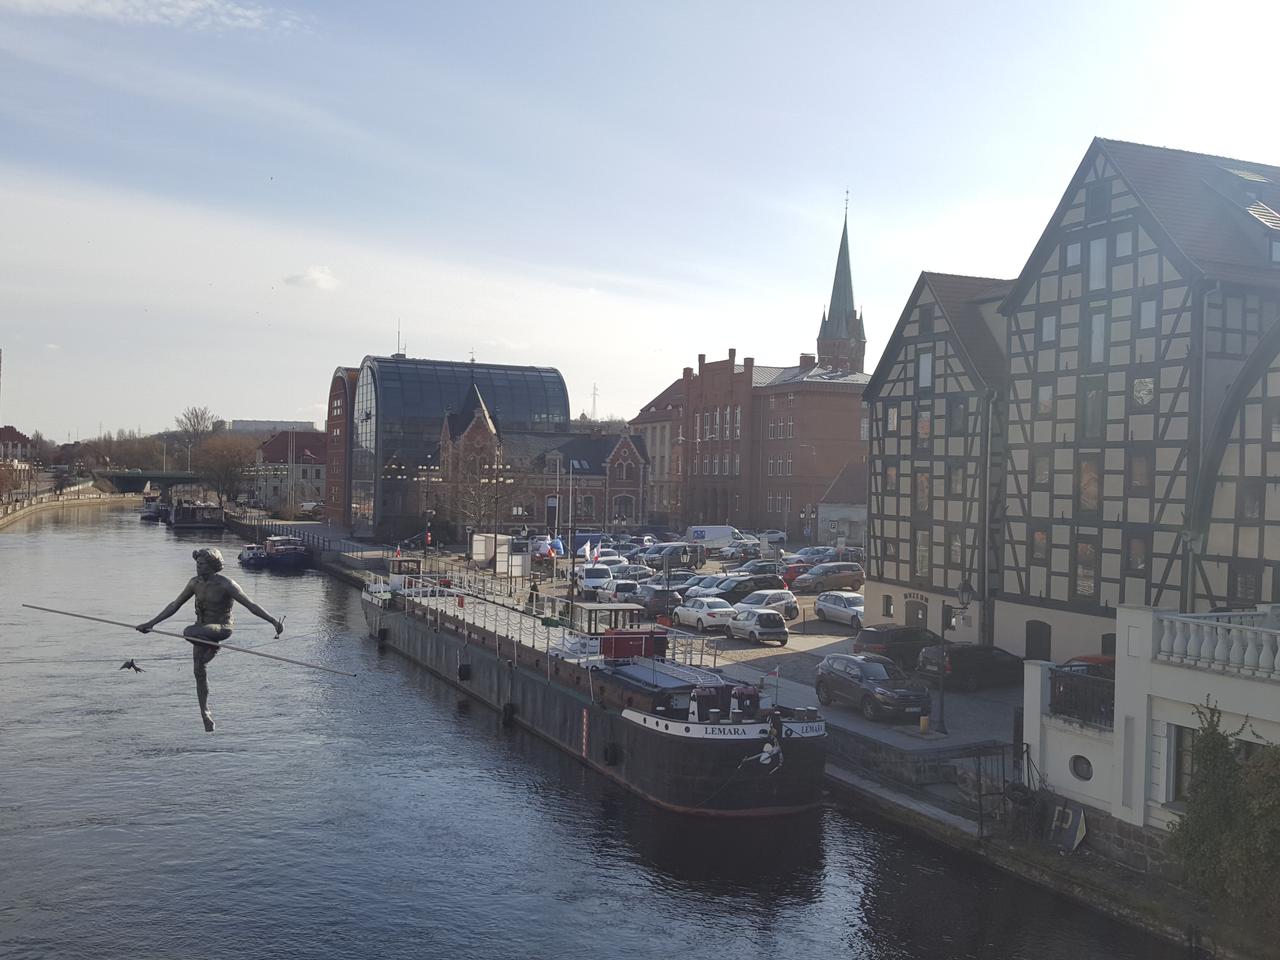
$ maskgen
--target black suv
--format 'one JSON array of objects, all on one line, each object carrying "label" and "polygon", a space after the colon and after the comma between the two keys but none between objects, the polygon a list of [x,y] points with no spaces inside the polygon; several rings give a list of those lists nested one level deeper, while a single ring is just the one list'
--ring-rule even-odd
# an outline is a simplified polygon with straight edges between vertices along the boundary
[{"label": "black suv", "polygon": [[820,703],[828,706],[836,699],[846,700],[858,707],[866,719],[873,720],[890,716],[907,719],[930,715],[931,697],[926,686],[910,679],[890,658],[871,654],[849,655],[836,654],[825,657],[819,664],[814,686]]},{"label": "black suv", "polygon": [[[969,643],[948,643],[946,645],[946,683],[948,687],[973,691],[985,686],[1011,685],[1021,683],[1024,675],[1024,668],[1022,659],[1000,648]],[[917,674],[926,681],[936,686],[940,672],[941,650],[937,647],[927,647],[920,652],[916,668]]]},{"label": "black suv", "polygon": [[853,642],[852,649],[853,653],[869,653],[888,657],[905,670],[914,669],[918,661],[920,652],[927,647],[939,645],[942,641],[941,636],[926,628],[890,623],[863,626]]},{"label": "black suv", "polygon": [[758,590],[784,590],[788,589],[782,578],[775,574],[756,574],[739,577],[732,577],[731,581],[716,592],[703,595],[703,599],[721,599],[731,604],[737,603],[750,594]]}]

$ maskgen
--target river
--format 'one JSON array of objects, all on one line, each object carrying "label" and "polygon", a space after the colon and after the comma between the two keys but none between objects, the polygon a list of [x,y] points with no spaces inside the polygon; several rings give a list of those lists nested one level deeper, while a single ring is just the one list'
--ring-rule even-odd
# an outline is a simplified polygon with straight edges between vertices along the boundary
[{"label": "river", "polygon": [[[238,570],[232,537],[140,524],[134,511],[98,508],[44,513],[0,533],[0,958],[189,958],[667,958],[1033,958],[1037,960],[1163,960],[1182,952],[931,842],[839,809],[759,824],[711,823],[664,814],[612,785],[534,737],[502,728],[496,715],[366,638],[357,592],[320,574],[282,575]],[[358,673],[354,680],[225,651],[209,667],[215,734],[201,727],[186,644],[22,609],[23,601],[135,623],[151,617],[173,598],[193,571],[192,548],[220,545],[232,574],[266,610],[288,616],[283,638],[240,609],[233,642]],[[168,623],[177,630],[190,619],[185,610]],[[118,669],[135,657],[145,673]]]}]

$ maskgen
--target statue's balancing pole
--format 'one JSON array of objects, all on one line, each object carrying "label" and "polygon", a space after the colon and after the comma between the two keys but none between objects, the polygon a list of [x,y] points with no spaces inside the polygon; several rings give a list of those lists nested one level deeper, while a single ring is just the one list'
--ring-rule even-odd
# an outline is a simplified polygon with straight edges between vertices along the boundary
[{"label": "statue's balancing pole", "polygon": [[[189,642],[257,656],[295,665],[323,671],[341,676],[356,677],[355,673],[346,672],[319,665],[229,644],[210,641],[164,630],[152,628],[149,633],[171,637]],[[122,627],[132,630],[136,629],[135,625],[97,617],[24,603],[23,607],[44,612],[62,615],[105,624]]]}]

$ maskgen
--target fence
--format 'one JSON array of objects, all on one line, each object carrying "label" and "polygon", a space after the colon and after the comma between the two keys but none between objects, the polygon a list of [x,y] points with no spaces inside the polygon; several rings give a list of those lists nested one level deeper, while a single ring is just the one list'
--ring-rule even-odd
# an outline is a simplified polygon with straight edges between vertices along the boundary
[{"label": "fence", "polygon": [[227,509],[225,516],[239,525],[244,536],[250,537],[259,542],[269,536],[288,536],[298,538],[307,546],[317,551],[334,553],[367,559],[386,559],[394,555],[396,549],[390,545],[363,543],[345,538],[329,536],[327,527],[321,527],[322,532],[294,525],[287,522],[268,519],[253,511],[239,511]]},{"label": "fence", "polygon": [[1050,668],[1050,714],[1070,718],[1086,724],[1109,729],[1114,727],[1114,681],[1071,670]]},{"label": "fence", "polygon": [[11,518],[16,519],[18,515],[25,513],[35,507],[53,504],[75,503],[85,501],[138,499],[138,494],[116,494],[84,489],[92,484],[84,484],[74,488],[70,488],[60,494],[52,493],[39,495],[26,499],[0,505],[0,521]]}]

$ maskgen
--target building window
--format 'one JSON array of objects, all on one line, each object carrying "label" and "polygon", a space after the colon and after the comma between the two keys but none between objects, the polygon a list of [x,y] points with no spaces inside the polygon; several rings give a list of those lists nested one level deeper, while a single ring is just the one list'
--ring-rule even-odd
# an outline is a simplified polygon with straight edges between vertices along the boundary
[{"label": "building window", "polygon": [[959,528],[954,528],[947,531],[947,550],[948,564],[953,568],[963,568],[964,541],[963,530]]},{"label": "building window", "polygon": [[1194,769],[1194,745],[1199,730],[1170,724],[1168,728],[1172,731],[1173,765],[1172,789],[1174,801],[1185,801],[1189,795]]},{"label": "building window", "polygon": [[1124,561],[1125,572],[1131,575],[1145,576],[1149,570],[1150,554],[1150,538],[1148,534],[1142,533],[1131,533],[1126,536],[1125,542]]},{"label": "building window", "polygon": [[1040,384],[1036,386],[1035,412],[1037,417],[1053,419],[1055,414],[1054,401],[1054,387],[1053,382]]},{"label": "building window", "polygon": [[1132,412],[1151,412],[1155,405],[1155,378],[1151,375],[1132,375],[1130,383],[1129,399]]},{"label": "building window", "polygon": [[1235,560],[1230,563],[1228,573],[1229,582],[1228,586],[1229,600],[1233,605],[1248,606],[1258,603],[1261,598],[1261,568],[1257,561]]},{"label": "building window", "polygon": [[884,557],[888,560],[892,560],[896,561],[898,558],[898,541],[893,538],[886,538],[883,543]]},{"label": "building window", "polygon": [[1265,446],[1272,447],[1280,447],[1280,398],[1268,398],[1263,405],[1263,441]]},{"label": "building window", "polygon": [[1107,257],[1107,237],[1100,237],[1090,240],[1089,247],[1088,280],[1087,288],[1090,292],[1104,290],[1107,286],[1107,274],[1108,270]]},{"label": "building window", "polygon": [[1065,263],[1066,267],[1070,268],[1079,266],[1081,261],[1081,244],[1078,242],[1067,243],[1065,250]]},{"label": "building window", "polygon": [[795,398],[795,393],[788,393],[787,398],[787,406],[794,406]]},{"label": "building window", "polygon": [[965,436],[968,432],[968,404],[966,398],[950,398],[947,403],[947,432],[949,436]]},{"label": "building window", "polygon": [[709,457],[706,455],[704,455],[702,461],[702,471],[703,475],[709,475]]},{"label": "building window", "polygon": [[869,440],[870,432],[870,424],[868,415],[864,412],[860,420],[860,439],[865,442]]},{"label": "building window", "polygon": [[1109,184],[1104,182],[1090,184],[1086,189],[1085,210],[1086,222],[1093,223],[1105,220],[1109,211]]},{"label": "building window", "polygon": [[693,418],[694,424],[694,432],[695,440],[701,440],[702,436],[701,427],[701,418],[695,413]]},{"label": "building window", "polygon": [[794,438],[794,418],[789,416],[787,423],[787,438]]},{"label": "building window", "polygon": [[886,464],[884,471],[884,484],[885,492],[892,492],[896,493],[898,490],[898,467],[893,464]]},{"label": "building window", "polygon": [[886,594],[882,596],[882,616],[891,617],[894,615],[894,598],[890,595]]},{"label": "building window", "polygon": [[1097,454],[1080,455],[1077,462],[1076,489],[1077,502],[1075,507],[1080,514],[1095,514],[1099,512],[1101,499],[1101,455]]},{"label": "building window", "polygon": [[931,532],[929,528],[915,530],[914,535],[913,560],[913,577],[918,580],[929,580],[931,576]]},{"label": "building window", "polygon": [[926,470],[918,470],[913,473],[913,509],[917,512],[930,514],[932,505],[931,500],[931,482],[930,473]]},{"label": "building window", "polygon": [[1128,459],[1128,481],[1126,486],[1128,495],[1141,496],[1150,496],[1153,488],[1153,451],[1149,449],[1136,449],[1130,448]]},{"label": "building window", "polygon": [[1157,305],[1155,299],[1143,299],[1139,305],[1139,328],[1145,330],[1154,330],[1157,326]]},{"label": "building window", "polygon": [[929,451],[932,437],[932,409],[928,406],[922,405],[917,412],[916,419],[915,446],[917,450]]},{"label": "building window", "polygon": [[736,451],[733,456],[733,472],[735,476],[740,475],[740,454]]},{"label": "building window", "polygon": [[964,497],[965,473],[965,463],[962,461],[951,464],[948,468],[948,495],[951,497]]},{"label": "building window", "polygon": [[708,438],[718,438],[720,427],[720,413],[719,408],[716,408],[713,413],[712,424],[712,431],[708,433]]},{"label": "building window", "polygon": [[768,409],[772,410],[775,409],[776,396],[771,394],[768,398]]},{"label": "building window", "polygon": [[1101,441],[1105,436],[1106,408],[1106,394],[1105,379],[1101,377],[1089,377],[1079,379],[1079,430],[1081,439],[1088,441]]},{"label": "building window", "polygon": [[1075,545],[1073,577],[1074,597],[1096,602],[1098,594],[1098,543],[1093,540],[1078,540]]},{"label": "building window", "polygon": [[1131,256],[1133,251],[1133,233],[1129,229],[1116,235],[1115,240],[1115,254],[1117,258]]},{"label": "building window", "polygon": [[1051,539],[1050,522],[1046,520],[1030,521],[1028,552],[1030,561],[1039,564],[1048,564],[1050,555]]},{"label": "building window", "polygon": [[787,457],[785,471],[785,476],[792,476],[792,457],[790,452]]},{"label": "building window", "polygon": [[775,512],[775,497],[773,493],[769,493],[767,499],[767,512],[771,513]]},{"label": "building window", "polygon": [[1040,343],[1042,347],[1056,342],[1058,316],[1050,314],[1040,318]]},{"label": "building window", "polygon": [[1237,503],[1236,518],[1237,522],[1255,524],[1261,522],[1264,510],[1265,482],[1260,476],[1251,478],[1241,478],[1237,480]]},{"label": "building window", "polygon": [[698,475],[699,472],[698,467],[698,459],[696,456],[691,459],[691,471],[690,471],[692,475]]},{"label": "building window", "polygon": [[917,390],[924,391],[933,389],[933,354],[931,350],[922,350],[917,353],[916,385]]},{"label": "building window", "polygon": [[891,404],[886,407],[885,430],[886,434],[894,434],[898,431],[899,411],[896,404]]},{"label": "building window", "polygon": [[924,304],[919,307],[919,334],[923,336],[932,335],[934,331],[934,322],[935,308],[933,304]]},{"label": "building window", "polygon": [[775,476],[775,458],[769,458],[767,462],[767,476]]},{"label": "building window", "polygon": [[1052,489],[1053,461],[1052,448],[1038,448],[1032,450],[1031,459],[1031,469],[1030,484],[1032,489],[1047,490]]},{"label": "building window", "polygon": [[1087,318],[1081,333],[1080,352],[1080,366],[1103,364],[1106,360],[1107,328],[1105,312],[1092,312]]},{"label": "building window", "polygon": [[741,405],[736,405],[734,413],[734,438],[738,440],[741,436]]}]

